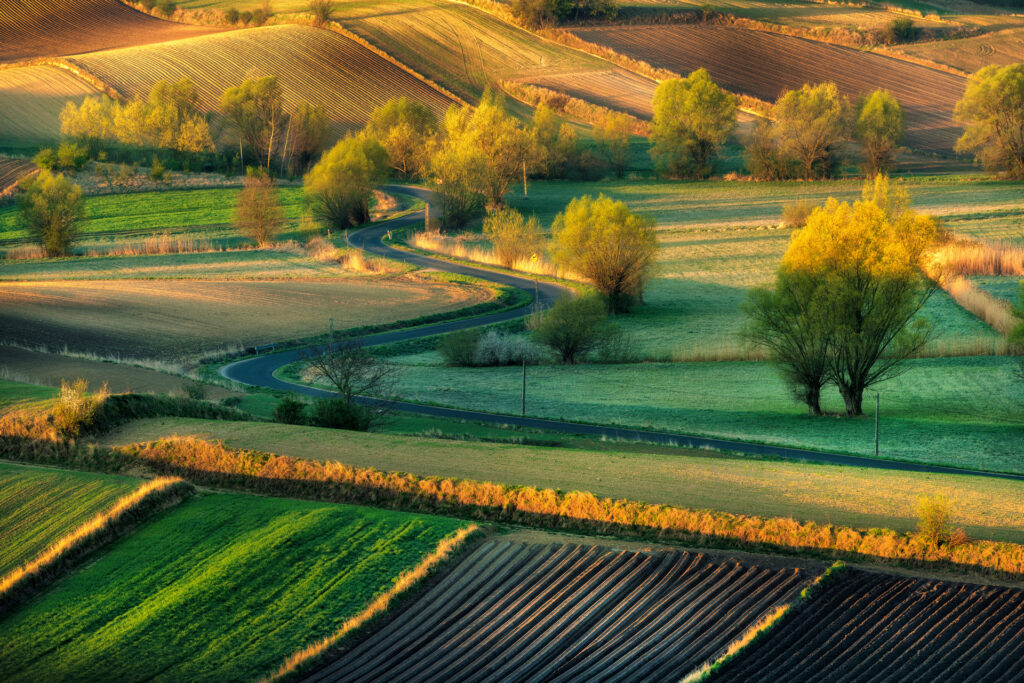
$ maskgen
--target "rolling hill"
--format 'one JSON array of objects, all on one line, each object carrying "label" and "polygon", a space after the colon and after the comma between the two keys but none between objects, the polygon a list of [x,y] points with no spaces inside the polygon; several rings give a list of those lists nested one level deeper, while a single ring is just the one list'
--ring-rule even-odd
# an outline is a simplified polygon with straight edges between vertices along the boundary
[{"label": "rolling hill", "polygon": [[74,101],[77,105],[88,96],[99,94],[96,89],[65,70],[51,66],[38,65],[4,69],[0,69],[0,144],[16,146],[30,146],[59,138],[59,115],[67,101]]}]

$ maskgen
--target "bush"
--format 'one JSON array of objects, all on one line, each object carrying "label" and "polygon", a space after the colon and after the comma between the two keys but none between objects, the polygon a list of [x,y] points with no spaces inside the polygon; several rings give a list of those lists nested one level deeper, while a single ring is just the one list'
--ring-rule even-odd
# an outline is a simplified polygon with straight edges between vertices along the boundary
[{"label": "bush", "polygon": [[257,9],[252,12],[251,23],[256,26],[261,26],[266,23],[268,17],[265,12],[261,9]]},{"label": "bush", "polygon": [[558,300],[548,312],[535,315],[530,324],[534,331],[535,338],[538,342],[551,348],[558,354],[562,363],[569,364],[576,364],[589,352],[599,347],[608,335],[607,314],[607,305],[601,297],[596,295],[589,295],[577,299],[565,298]]},{"label": "bush", "polygon": [[305,412],[306,408],[306,404],[288,395],[276,406],[273,415],[273,419],[277,422],[288,424],[304,424],[306,420]]},{"label": "bush", "polygon": [[447,365],[457,367],[472,367],[475,363],[476,347],[483,334],[479,328],[473,328],[444,335],[439,341],[437,349],[444,359]]},{"label": "bush", "polygon": [[313,25],[321,28],[333,21],[336,8],[334,0],[311,0],[309,6],[309,11],[312,16]]},{"label": "bush", "polygon": [[222,13],[224,22],[228,23],[233,25],[238,23],[240,19],[240,14],[238,10],[234,8],[229,8],[222,11]]},{"label": "bush", "polygon": [[55,428],[63,435],[67,437],[74,437],[93,426],[98,410],[109,394],[106,383],[98,392],[88,395],[88,382],[80,378],[69,384],[66,380],[62,382],[60,393],[52,412],[52,418]]},{"label": "bush", "polygon": [[208,386],[202,382],[195,380],[189,380],[183,383],[182,388],[184,395],[190,399],[199,401],[206,400],[208,392]]},{"label": "bush", "polygon": [[637,348],[638,344],[635,337],[617,325],[609,323],[605,328],[602,340],[596,349],[596,360],[601,363],[635,363],[641,359]]},{"label": "bush", "polygon": [[233,215],[233,223],[242,235],[250,239],[259,247],[263,247],[272,242],[285,223],[283,212],[280,205],[279,195],[275,181],[265,173],[248,173],[244,181],[244,188],[238,195],[235,211]]},{"label": "bush", "polygon": [[177,8],[176,3],[164,0],[166,1],[159,2],[156,6],[157,11],[165,17],[171,17],[176,12]]},{"label": "bush", "polygon": [[71,142],[63,142],[58,148],[56,154],[57,167],[63,170],[82,170],[89,159],[88,148]]},{"label": "bush", "polygon": [[37,153],[33,159],[33,163],[42,170],[53,170],[57,168],[58,160],[55,150],[51,148],[43,148]]},{"label": "bush", "polygon": [[239,16],[241,23],[245,25],[249,25],[253,17],[253,13],[247,10],[241,12]]},{"label": "bush", "polygon": [[141,0],[141,4],[143,8],[147,11],[152,11],[156,4],[156,0]]},{"label": "bush", "polygon": [[229,396],[223,398],[219,401],[220,405],[226,408],[236,408],[242,403],[242,398],[238,396]]},{"label": "bush", "polygon": [[924,496],[919,499],[917,510],[919,520],[918,527],[920,535],[932,545],[937,546],[951,538],[952,532],[949,522],[951,510],[951,503],[943,496],[937,495],[935,496]]},{"label": "bush", "polygon": [[154,154],[150,174],[150,178],[155,181],[163,181],[166,175],[166,168],[157,156]]},{"label": "bush", "polygon": [[912,19],[906,17],[893,19],[886,27],[883,34],[883,39],[885,43],[894,44],[912,42],[916,37],[917,33],[917,29]]},{"label": "bush", "polygon": [[366,431],[372,426],[373,422],[370,409],[353,402],[347,402],[342,399],[320,399],[313,404],[310,424],[319,427],[360,431]]},{"label": "bush", "polygon": [[781,220],[783,225],[788,228],[795,229],[803,228],[806,224],[808,218],[815,208],[813,204],[804,200],[789,203],[783,206]]},{"label": "bush", "polygon": [[530,364],[538,362],[543,354],[525,335],[513,334],[504,335],[495,330],[489,330],[477,341],[473,355],[473,365],[483,367],[518,365],[525,361]]}]

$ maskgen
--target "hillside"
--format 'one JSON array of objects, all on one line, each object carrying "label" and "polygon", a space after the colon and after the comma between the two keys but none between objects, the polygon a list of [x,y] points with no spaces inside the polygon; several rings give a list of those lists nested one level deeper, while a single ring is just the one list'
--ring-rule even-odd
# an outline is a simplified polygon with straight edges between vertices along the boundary
[{"label": "hillside", "polygon": [[64,70],[49,66],[29,66],[17,68],[0,69],[0,144],[19,146],[30,146],[59,138],[59,115],[68,100],[79,103],[88,96],[98,94],[96,89]]},{"label": "hillside", "polygon": [[428,84],[351,39],[332,32],[296,25],[280,25],[186,39],[158,45],[112,50],[73,57],[74,61],[127,96],[145,96],[155,81],[189,78],[196,84],[203,107],[212,111],[218,108],[220,98],[225,89],[239,84],[248,78],[270,75],[278,76],[289,105],[305,101],[323,106],[333,122],[335,135],[363,127],[373,109],[395,96],[404,96],[423,103],[441,117],[453,100]]},{"label": "hillside", "polygon": [[724,26],[700,25],[661,25],[576,28],[571,31],[585,40],[614,49],[620,53],[681,74],[686,74],[698,68],[706,68],[720,85],[732,91],[772,101],[785,90],[798,88],[806,83],[835,82],[841,91],[852,99],[878,88],[886,88],[898,98],[907,115],[906,145],[926,151],[950,152],[961,132],[951,119],[955,103],[962,96],[966,83],[962,77],[883,56],[784,35]]},{"label": "hillside", "polygon": [[42,57],[89,52],[105,49],[154,43],[207,34],[223,30],[212,27],[187,25],[161,20],[135,10],[116,0],[56,0],[52,2],[41,2],[34,0],[0,0],[0,64]]}]

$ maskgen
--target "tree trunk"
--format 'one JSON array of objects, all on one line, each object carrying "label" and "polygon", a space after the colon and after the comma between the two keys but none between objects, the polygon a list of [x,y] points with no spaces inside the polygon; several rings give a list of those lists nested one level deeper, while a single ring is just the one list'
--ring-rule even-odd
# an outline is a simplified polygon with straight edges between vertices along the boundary
[{"label": "tree trunk", "polygon": [[863,415],[862,407],[863,391],[863,387],[840,386],[840,392],[843,398],[848,416],[858,416]]},{"label": "tree trunk", "polygon": [[806,387],[805,401],[808,406],[810,414],[814,416],[819,416],[823,414],[820,406],[820,387]]}]

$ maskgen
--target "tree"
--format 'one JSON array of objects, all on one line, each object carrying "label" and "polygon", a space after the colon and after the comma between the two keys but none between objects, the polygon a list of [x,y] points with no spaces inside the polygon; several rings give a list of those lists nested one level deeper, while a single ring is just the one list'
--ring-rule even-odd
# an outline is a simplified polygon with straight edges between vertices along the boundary
[{"label": "tree", "polygon": [[540,249],[543,240],[539,221],[534,216],[527,220],[517,211],[509,209],[489,213],[483,224],[483,233],[491,242],[500,263],[503,267],[512,268],[517,264],[525,261]]},{"label": "tree", "polygon": [[282,136],[287,117],[284,107],[284,96],[276,76],[268,76],[260,78],[247,80],[237,87],[228,88],[223,94],[221,101],[221,112],[235,127],[239,135],[240,156],[244,159],[243,142],[256,154],[258,163],[268,168]]},{"label": "tree", "polygon": [[919,351],[929,338],[930,326],[917,315],[935,287],[921,273],[921,265],[942,234],[936,219],[910,211],[907,192],[890,187],[888,177],[881,175],[865,185],[863,199],[851,205],[832,199],[809,216],[806,227],[794,233],[779,271],[813,279],[815,284],[810,290],[818,301],[808,312],[822,317],[805,326],[809,334],[820,334],[813,343],[826,349],[828,377],[840,390],[848,415],[861,415],[864,390],[878,382],[900,375],[906,368],[905,361]]},{"label": "tree", "polygon": [[770,123],[762,123],[757,127],[747,150],[752,172],[765,180],[795,177],[814,179],[831,177],[841,158],[841,145],[849,138],[850,118],[850,107],[846,98],[841,96],[833,83],[823,83],[816,86],[805,85],[798,90],[786,91],[771,108]]},{"label": "tree", "polygon": [[537,175],[550,178],[564,178],[579,164],[579,148],[575,131],[569,123],[560,122],[550,107],[542,102],[535,110],[531,128],[536,158],[532,164]]},{"label": "tree", "polygon": [[[323,425],[365,431],[385,423],[391,411],[387,403],[364,405],[355,400],[360,396],[388,397],[393,394],[396,372],[395,366],[380,359],[356,340],[346,340],[314,349],[303,354],[306,362],[306,377],[314,381],[323,381],[331,385],[338,394],[334,404],[319,404],[314,407],[314,422],[319,422]],[[326,417],[334,418],[334,424],[324,425]],[[316,419],[318,413],[322,416],[320,420]]]},{"label": "tree", "polygon": [[905,118],[903,110],[894,96],[886,90],[877,89],[860,102],[854,130],[856,139],[863,145],[867,159],[867,170],[870,177],[885,172],[891,167],[893,156],[905,132]]},{"label": "tree", "polygon": [[553,239],[551,251],[556,263],[566,269],[578,273],[595,286],[606,297],[612,311],[627,311],[632,302],[641,300],[644,286],[654,268],[657,245],[654,219],[648,215],[630,212],[624,203],[601,195],[595,200],[588,196],[573,199],[562,213],[557,215],[552,226]]},{"label": "tree", "polygon": [[480,189],[483,183],[481,179],[487,174],[487,162],[481,153],[470,145],[449,139],[431,161],[431,175],[441,212],[439,223],[442,230],[450,231],[462,228],[483,211],[485,203],[484,196]]},{"label": "tree", "polygon": [[714,158],[736,126],[736,97],[718,87],[705,69],[697,69],[685,79],[670,79],[659,84],[653,98],[654,115],[650,139],[651,143],[650,155],[660,173],[676,177],[706,177],[711,174]]},{"label": "tree", "polygon": [[239,193],[233,218],[234,224],[241,234],[255,242],[258,247],[263,247],[270,243],[284,225],[284,216],[281,207],[276,184],[272,178],[261,172],[250,172],[245,179],[243,190]]},{"label": "tree", "polygon": [[365,130],[368,135],[378,140],[387,152],[390,165],[403,179],[421,175],[428,169],[431,155],[435,149],[439,129],[436,117],[428,107],[402,97],[391,99],[372,113]]},{"label": "tree", "polygon": [[340,141],[320,159],[305,177],[304,182],[305,195],[317,219],[338,230],[343,230],[355,225],[359,225],[369,220],[369,204],[375,185],[386,176],[387,156],[382,146],[375,140],[366,137],[350,135]]},{"label": "tree", "polygon": [[478,150],[486,162],[483,173],[479,178],[482,192],[490,209],[503,207],[503,196],[512,181],[521,176],[526,166],[535,156],[532,137],[505,109],[503,97],[488,89],[484,93],[481,103],[466,119],[466,128],[459,132],[445,126],[450,141],[454,134],[460,144],[469,145]]},{"label": "tree", "polygon": [[80,186],[71,184],[62,174],[54,175],[43,168],[36,177],[25,179],[23,186],[24,192],[21,197],[19,209],[21,218],[30,234],[44,249],[49,257],[66,255],[72,243],[77,239],[79,231],[79,223],[83,215],[82,191]]},{"label": "tree", "polygon": [[629,116],[621,112],[607,112],[601,121],[593,126],[593,135],[598,148],[619,178],[623,177],[624,173],[628,166],[630,146],[630,139],[632,135],[632,124]]},{"label": "tree", "polygon": [[768,350],[796,399],[806,404],[812,415],[821,415],[820,397],[822,389],[828,382],[828,356],[831,340],[831,332],[826,325],[826,311],[822,308],[828,305],[828,293],[821,290],[825,284],[819,279],[797,270],[780,268],[773,288],[757,288],[752,290],[743,307],[749,321],[742,334],[755,345]]},{"label": "tree", "polygon": [[606,337],[609,327],[607,320],[607,306],[598,296],[590,295],[576,299],[566,298],[559,299],[548,311],[536,314],[530,322],[536,341],[553,349],[559,356],[562,363],[575,365],[585,354],[598,347]]},{"label": "tree", "polygon": [[990,172],[1001,172],[1012,179],[1024,179],[1024,62],[1001,67],[994,65],[987,66],[971,76],[963,98],[958,102],[954,111],[956,120],[965,125],[965,131],[955,147],[958,152],[974,152],[977,160]]},{"label": "tree", "polygon": [[320,155],[327,143],[330,133],[330,120],[324,108],[320,106],[302,102],[293,112],[290,117],[285,150],[288,157],[288,163],[293,173],[305,172],[314,159]]}]

